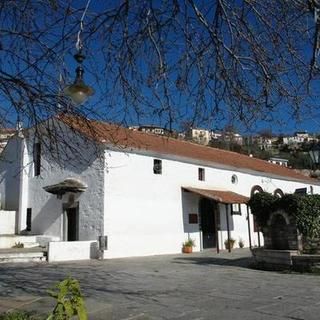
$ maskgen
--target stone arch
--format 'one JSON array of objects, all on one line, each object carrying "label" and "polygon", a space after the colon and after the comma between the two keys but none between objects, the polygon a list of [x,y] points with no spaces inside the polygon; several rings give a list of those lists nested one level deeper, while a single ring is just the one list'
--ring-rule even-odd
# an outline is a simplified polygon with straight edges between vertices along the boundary
[{"label": "stone arch", "polygon": [[256,193],[264,192],[263,191],[263,190],[261,186],[257,185],[256,185],[252,187],[251,192],[251,196],[255,194]]},{"label": "stone arch", "polygon": [[282,211],[277,211],[273,212],[270,216],[270,217],[268,221],[268,226],[270,226],[272,222],[273,217],[276,215],[280,215],[284,219],[286,224],[288,225],[290,224],[290,220],[289,216],[286,212]]},{"label": "stone arch", "polygon": [[276,196],[280,198],[284,196],[284,192],[279,188],[275,189],[273,194]]},{"label": "stone arch", "polygon": [[285,212],[281,211],[277,211],[277,212],[272,213],[268,222],[269,228],[270,228],[271,244],[272,249],[277,250],[289,250],[289,227],[290,221],[288,216]]}]

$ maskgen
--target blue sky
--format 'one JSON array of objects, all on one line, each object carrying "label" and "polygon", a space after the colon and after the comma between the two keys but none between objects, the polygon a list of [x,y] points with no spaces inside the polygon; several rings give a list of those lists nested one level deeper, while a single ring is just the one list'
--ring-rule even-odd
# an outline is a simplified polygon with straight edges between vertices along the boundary
[{"label": "blue sky", "polygon": [[[158,114],[159,103],[151,95],[151,90],[145,86],[141,86],[140,94],[143,99],[149,99],[149,102],[155,105],[152,107],[144,106],[142,102],[140,106],[142,112],[147,114],[142,117],[137,117],[135,109],[130,106],[130,101],[126,106],[123,96],[121,98],[117,91],[112,89],[115,82],[115,77],[110,70],[116,71],[111,67],[108,73],[101,70],[105,63],[102,57],[103,53],[99,51],[100,42],[95,42],[88,38],[85,44],[87,58],[84,64],[86,70],[85,75],[85,81],[95,89],[96,93],[85,105],[81,107],[89,116],[108,120],[110,118],[128,125],[145,124],[151,124],[164,126],[168,125],[167,116],[165,112]],[[320,109],[317,108],[318,102],[318,98],[313,95],[313,100],[306,101],[314,106],[312,110],[306,109],[297,118],[292,114],[292,110],[285,104],[281,104],[276,107],[276,112],[270,112],[268,116],[268,121],[259,121],[252,125],[248,128],[235,119],[233,114],[225,112],[226,105],[221,104],[223,114],[220,116],[213,115],[212,118],[208,117],[208,121],[199,123],[199,126],[211,129],[221,129],[230,122],[243,134],[252,134],[264,129],[268,129],[277,134],[288,134],[297,131],[320,132]],[[171,92],[173,97],[171,101],[174,110],[179,110],[180,113],[186,116],[193,110],[194,106],[190,104],[190,100],[175,90],[175,84],[174,79],[177,75],[174,71],[169,83]],[[72,82],[75,74],[74,70],[76,66],[72,56],[75,52],[75,37],[68,45],[61,60],[64,61],[64,67],[67,72],[66,83]],[[183,49],[179,48],[179,39],[175,35],[171,35],[167,38],[172,41],[175,51],[173,50],[169,53],[170,61],[173,65],[178,62],[180,57],[183,53]],[[106,2],[99,0],[91,0],[88,15],[93,11],[99,11],[106,6],[111,7],[122,2],[119,1],[112,1]],[[142,55],[138,64],[143,75],[146,76],[149,71],[144,62],[150,57]],[[304,56],[306,61],[312,60],[310,46],[304,48]],[[83,8],[87,2],[86,0],[73,1],[74,8]],[[71,21],[70,27],[74,26],[78,29],[77,25],[82,13],[79,10],[77,18]],[[315,79],[311,85],[320,93],[320,79]],[[172,128],[179,129],[183,119],[180,116],[174,124]],[[96,41],[108,41],[107,34],[99,36]],[[58,70],[52,70],[52,76],[57,78],[58,82],[59,73]],[[11,122],[15,123],[15,117],[13,113],[10,117]],[[84,26],[86,32],[86,19],[84,19]],[[104,92],[108,92],[108,96],[104,97]],[[159,84],[153,83],[153,88]],[[309,21],[312,23],[312,16]],[[135,28],[131,24],[130,28]],[[209,97],[206,102],[209,103]]]}]

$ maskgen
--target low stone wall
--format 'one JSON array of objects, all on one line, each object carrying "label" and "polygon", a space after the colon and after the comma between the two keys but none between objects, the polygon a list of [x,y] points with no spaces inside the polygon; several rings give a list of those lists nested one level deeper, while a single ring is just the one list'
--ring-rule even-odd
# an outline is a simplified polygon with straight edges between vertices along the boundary
[{"label": "low stone wall", "polygon": [[98,241],[68,241],[70,242],[62,241],[58,241],[56,242],[49,242],[48,251],[48,262],[68,261],[79,260],[84,260],[95,259],[99,257]]},{"label": "low stone wall", "polygon": [[296,256],[300,253],[296,250],[272,250],[261,248],[254,248],[251,250],[254,259],[254,263],[257,265],[263,265],[267,267],[268,269],[269,267],[276,268],[287,268],[291,266],[292,266],[292,256]]},{"label": "low stone wall", "polygon": [[293,268],[295,271],[306,272],[315,272],[320,273],[320,254],[314,255],[303,254],[303,255],[292,257]]},{"label": "low stone wall", "polygon": [[296,250],[270,250],[262,248],[254,248],[251,250],[254,259],[254,263],[257,268],[267,270],[279,270],[288,269],[300,272],[313,272],[320,273],[320,254],[301,254]]},{"label": "low stone wall", "polygon": [[16,211],[12,211],[0,210],[0,235],[11,235],[15,233],[15,227],[16,215]]},{"label": "low stone wall", "polygon": [[302,237],[303,248],[303,252],[307,254],[320,254],[320,238],[311,239],[307,237]]}]

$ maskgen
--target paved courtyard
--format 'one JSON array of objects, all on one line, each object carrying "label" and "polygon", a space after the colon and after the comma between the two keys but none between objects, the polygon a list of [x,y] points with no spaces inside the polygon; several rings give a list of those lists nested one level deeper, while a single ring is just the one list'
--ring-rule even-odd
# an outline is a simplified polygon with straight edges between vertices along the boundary
[{"label": "paved courtyard", "polygon": [[51,287],[58,281],[70,275],[78,279],[85,296],[90,320],[127,319],[241,319],[245,320],[280,319],[320,319],[320,276],[258,271],[248,268],[250,261],[250,253],[246,250],[236,250],[232,253],[222,253],[218,255],[213,252],[206,252],[189,255],[177,255],[81,262],[57,264],[0,264],[0,312],[15,309],[47,311],[54,305],[52,299],[47,297],[46,290]]}]

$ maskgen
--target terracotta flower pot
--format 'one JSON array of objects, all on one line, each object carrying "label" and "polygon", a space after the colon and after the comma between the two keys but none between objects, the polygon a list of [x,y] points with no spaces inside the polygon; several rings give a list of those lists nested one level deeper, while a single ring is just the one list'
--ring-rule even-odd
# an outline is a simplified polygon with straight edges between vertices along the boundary
[{"label": "terracotta flower pot", "polygon": [[183,246],[182,251],[184,253],[192,253],[192,247],[188,246]]}]

